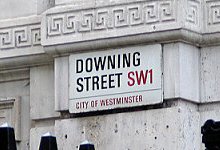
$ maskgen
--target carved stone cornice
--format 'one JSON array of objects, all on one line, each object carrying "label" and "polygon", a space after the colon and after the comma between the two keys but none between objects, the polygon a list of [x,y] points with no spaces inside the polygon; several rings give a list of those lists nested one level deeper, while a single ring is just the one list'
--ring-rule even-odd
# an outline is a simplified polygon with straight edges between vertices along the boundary
[{"label": "carved stone cornice", "polygon": [[[74,47],[80,43],[84,43],[86,45],[90,43],[92,44],[88,47],[94,47],[99,48],[103,47],[102,41],[107,42],[106,47],[122,45],[128,41],[132,44],[139,43],[153,42],[184,41],[192,43],[196,41],[196,44],[200,44],[203,39],[201,37],[203,33],[203,3],[199,0],[154,0],[156,1],[148,0],[122,0],[117,2],[115,1],[103,3],[101,0],[98,0],[93,3],[91,2],[87,4],[86,3],[62,6],[58,6],[49,10],[43,14],[42,25],[42,44],[47,52],[60,53],[70,51],[74,51]],[[187,32],[192,32],[188,35],[195,35],[197,36],[189,39],[185,38]],[[93,42],[98,44],[94,46]],[[167,34],[168,38],[164,38]],[[56,52],[52,50],[56,48]],[[175,39],[176,35],[179,38]],[[83,44],[82,47],[86,47]]]},{"label": "carved stone cornice", "polygon": [[49,45],[84,41],[93,40],[105,38],[109,38],[132,35],[137,34],[154,32],[164,30],[169,30],[178,27],[177,16],[176,11],[177,9],[176,0],[168,0],[164,1],[136,1],[132,3],[127,3],[119,5],[112,5],[104,7],[93,7],[95,8],[77,10],[72,7],[72,9],[66,8],[65,9],[61,8],[62,12],[59,10],[51,10],[47,12],[44,18],[42,23],[45,28],[42,28],[42,44],[45,46]]},{"label": "carved stone cornice", "polygon": [[204,24],[204,33],[213,33],[220,32],[220,1],[218,0],[205,0],[204,3],[204,8],[203,6],[204,10],[203,9],[204,13],[204,19],[200,18],[203,20]]},{"label": "carved stone cornice", "polygon": [[82,0],[82,3],[75,3],[57,6],[48,10],[40,16],[35,16],[4,21],[0,21],[0,66],[2,60],[6,64],[10,64],[10,60],[16,57],[26,56],[37,57],[28,59],[27,64],[33,60],[39,61],[41,58],[48,59],[47,53],[51,53],[55,55],[65,55],[74,51],[80,51],[80,50],[105,48],[132,44],[149,43],[163,43],[180,41],[189,43],[200,46],[219,45],[220,41],[220,1],[216,0],[129,0],[105,0],[92,0],[90,1]]},{"label": "carved stone cornice", "polygon": [[41,44],[41,16],[29,16],[31,17],[27,17],[7,20],[1,20],[0,23],[0,70],[4,70],[10,68],[15,68],[19,67],[30,66],[34,64],[44,63],[49,60]]},{"label": "carved stone cornice", "polygon": [[20,51],[25,49],[29,49],[30,51],[34,51],[30,49],[37,47],[41,49],[42,49],[41,42],[41,27],[40,23],[41,21],[41,17],[39,16],[34,17],[22,18],[11,20],[5,21],[1,21],[0,24],[0,51],[2,52],[13,49],[21,49],[16,51]]}]

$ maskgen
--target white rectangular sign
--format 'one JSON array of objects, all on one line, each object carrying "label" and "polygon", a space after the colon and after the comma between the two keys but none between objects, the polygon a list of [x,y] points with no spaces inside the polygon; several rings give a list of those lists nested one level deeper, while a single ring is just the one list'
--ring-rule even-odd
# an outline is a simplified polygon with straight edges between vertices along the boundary
[{"label": "white rectangular sign", "polygon": [[116,49],[86,53],[74,54],[69,56],[69,109],[71,113],[76,113],[111,109],[146,105],[151,104],[161,103],[163,99],[162,96],[162,70],[161,66],[162,62],[162,50],[161,45],[153,45],[132,47]]}]

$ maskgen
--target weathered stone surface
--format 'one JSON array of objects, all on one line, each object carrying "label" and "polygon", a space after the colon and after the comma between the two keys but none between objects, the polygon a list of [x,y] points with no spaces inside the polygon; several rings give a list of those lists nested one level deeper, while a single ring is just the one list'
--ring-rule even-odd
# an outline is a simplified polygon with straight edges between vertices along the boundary
[{"label": "weathered stone surface", "polygon": [[41,13],[47,9],[53,6],[54,6],[54,0],[22,0],[16,1],[12,0],[2,1],[4,0],[0,1],[0,20],[2,19],[6,19],[20,17],[26,17],[32,15],[36,15]]},{"label": "weathered stone surface", "polygon": [[[115,1],[116,2],[109,1],[106,3],[103,1],[98,0],[98,1],[83,2],[75,3],[75,5],[63,6],[59,6],[56,8],[49,10],[44,14],[42,22],[42,45],[46,46],[50,45],[61,44],[67,43],[101,39],[106,38],[131,35],[138,34],[149,33],[166,30],[179,28],[180,24],[177,19],[178,17],[176,14],[178,7],[176,0],[166,1],[158,1],[157,3],[153,3],[149,1]],[[148,16],[148,12],[152,13],[153,17]],[[133,3],[131,2],[135,2],[135,6]],[[155,11],[159,13],[155,13]]]},{"label": "weathered stone surface", "polygon": [[62,120],[57,120],[55,124],[55,132],[57,137],[58,143],[58,148],[61,150],[73,149],[77,149],[79,144],[86,139],[94,143],[97,150],[98,149],[103,149],[107,150],[118,149],[131,149],[135,150],[140,149],[148,149],[157,150],[161,149],[168,150],[174,149],[179,150],[200,149],[200,125],[199,114],[196,106],[190,103],[184,102],[176,102],[175,105],[170,108],[159,109],[142,111],[136,112],[124,113],[100,116],[79,118]]},{"label": "weathered stone surface", "polygon": [[[2,20],[0,24],[0,58],[9,58],[19,56],[42,55],[42,59],[38,59],[39,62],[48,59],[48,57],[43,57],[45,53],[41,45],[45,47],[46,52],[55,54],[68,53],[75,51],[87,49],[87,50],[133,44],[160,41],[158,42],[184,41],[198,45],[207,45],[219,43],[219,34],[201,34],[204,33],[213,33],[219,31],[218,14],[218,2],[206,0],[204,3],[200,1],[185,0],[177,1],[178,0],[158,1],[155,2],[146,0],[110,0],[106,1],[100,0],[66,0],[64,1],[56,0],[57,6],[48,10],[41,16],[26,16],[21,18]],[[46,1],[42,0],[32,0],[27,3],[26,8],[34,7],[33,11],[36,11],[40,13],[54,5],[54,1],[50,0]],[[21,5],[27,1],[22,0]],[[10,2],[12,7],[15,2]],[[1,64],[6,62],[1,60],[0,63]],[[20,4],[15,7],[20,8]],[[17,59],[12,59],[12,61],[17,61]],[[17,13],[15,8],[13,12]],[[37,60],[30,57],[30,59]]]},{"label": "weathered stone surface", "polygon": [[[94,143],[98,149],[122,150],[127,149],[137,150],[141,149],[168,150],[199,150],[204,148],[201,144],[200,126],[208,119],[214,119],[219,121],[220,81],[219,71],[220,57],[219,47],[220,39],[220,1],[214,0],[127,0],[21,0],[17,1],[9,0],[0,0],[0,101],[20,97],[20,114],[14,115],[14,101],[0,105],[0,123],[7,120],[21,127],[18,146],[19,150],[28,150],[30,141],[30,150],[37,150],[39,145],[41,135],[48,131],[54,131],[54,121],[56,120],[55,132],[58,138],[58,145],[60,150],[76,149],[79,144],[86,138]],[[63,119],[74,115],[68,113],[68,56],[73,53],[111,49],[125,46],[155,44],[163,45],[163,63],[164,71],[163,88],[165,102],[180,98],[184,100],[176,102],[170,107],[134,112],[111,114],[109,115]],[[64,111],[62,117],[55,111]],[[49,10],[55,3],[56,7]]]},{"label": "weathered stone surface", "polygon": [[34,67],[30,69],[30,104],[31,108],[30,111],[31,119],[41,119],[46,118],[55,117],[59,116],[59,113],[55,112],[54,108],[55,108],[54,89],[54,72],[53,65],[48,65],[50,66],[46,66]]},{"label": "weathered stone surface", "polygon": [[40,27],[41,20],[41,16],[27,16],[29,17],[24,17],[12,19],[4,20],[0,20],[0,70],[6,70],[10,68],[18,68],[36,65],[43,64],[50,62],[52,59],[46,54],[45,53],[42,46],[41,45],[41,25]]},{"label": "weathered stone surface", "polygon": [[22,18],[18,18],[5,21],[0,21],[0,58],[2,58],[13,57],[22,55],[39,54],[45,52],[42,50],[41,43],[41,39],[40,35],[41,29],[40,23],[41,17],[39,16],[32,16],[30,17]]},{"label": "weathered stone surface", "polygon": [[69,57],[57,57],[59,58],[55,58],[55,62],[54,67],[55,65],[55,98],[55,110],[60,111],[65,111],[69,109]]},{"label": "weathered stone surface", "polygon": [[204,6],[203,12],[204,14],[204,18],[202,17],[199,19],[204,19],[204,31],[207,33],[214,33],[219,31],[220,29],[220,24],[219,20],[220,18],[218,17],[219,15],[220,2],[218,1],[205,0],[203,4]]},{"label": "weathered stone surface", "polygon": [[55,0],[55,4],[58,5],[65,4],[69,4],[74,2],[74,0]]},{"label": "weathered stone surface", "polygon": [[199,56],[200,58],[199,50],[198,48],[187,44],[181,43],[173,43],[171,44],[166,44],[165,43],[163,51],[164,57],[164,98],[167,99],[172,98],[176,98],[180,97],[189,100],[196,102],[200,102],[199,90],[200,92],[199,85],[199,68]]},{"label": "weathered stone surface", "polygon": [[1,71],[0,74],[0,83],[3,82],[11,81],[22,80],[28,80],[29,78],[29,71],[26,67],[25,69],[16,69],[8,71]]},{"label": "weathered stone surface", "polygon": [[[0,13],[1,11],[0,15],[0,19],[6,19],[18,17],[26,16],[35,14],[35,10],[36,11],[34,7],[35,7],[35,4],[33,4],[37,1],[35,0],[22,0],[20,1],[8,0],[8,2],[2,1],[0,1]],[[27,7],[22,7],[25,6]]]},{"label": "weathered stone surface", "polygon": [[201,101],[204,102],[208,102],[219,101],[220,97],[220,92],[219,94],[220,86],[220,79],[219,81],[220,75],[220,58],[219,60],[220,54],[219,47],[208,47],[206,48],[202,48],[201,51],[201,92]]}]

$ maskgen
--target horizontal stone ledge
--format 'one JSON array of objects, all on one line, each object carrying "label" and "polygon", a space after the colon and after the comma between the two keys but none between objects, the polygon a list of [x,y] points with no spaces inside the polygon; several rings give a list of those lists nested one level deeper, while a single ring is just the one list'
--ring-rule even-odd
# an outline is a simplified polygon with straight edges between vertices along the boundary
[{"label": "horizontal stone ledge", "polygon": [[30,78],[29,74],[30,74],[28,69],[26,68],[22,68],[24,69],[18,69],[10,70],[0,71],[0,83],[15,81],[22,80],[28,80]]},{"label": "horizontal stone ledge", "polygon": [[13,69],[25,68],[33,66],[43,65],[51,63],[53,63],[53,58],[50,56],[46,54],[37,54],[33,55],[28,55],[21,57],[15,57],[0,59],[0,71],[8,70]]},{"label": "horizontal stone ledge", "polygon": [[132,45],[141,44],[149,44],[162,43],[164,44],[174,42],[183,42],[191,44],[200,47],[204,47],[215,46],[220,44],[220,33],[215,33],[209,34],[207,33],[201,34],[185,29],[175,29],[173,30],[163,31],[152,33],[139,34],[126,36],[122,36],[109,38],[98,39],[92,40],[88,40],[77,42],[50,45],[44,46],[45,53],[49,53],[55,55],[65,55],[68,53],[77,52],[87,50],[93,50],[109,48],[116,47]]},{"label": "horizontal stone ledge", "polygon": [[180,42],[184,42],[191,43],[194,45],[198,45],[199,47],[199,43],[202,43],[203,39],[202,35],[188,30],[180,29],[175,29],[177,30],[164,31],[153,33],[140,34],[127,36],[123,36],[112,38],[108,38],[92,40],[78,42],[61,44],[46,46],[44,46],[44,48],[45,52],[51,54],[56,55],[60,55],[64,54],[65,55],[68,53],[77,52],[87,50],[95,50],[108,48],[125,46],[141,44],[148,44],[163,43]]},{"label": "horizontal stone ledge", "polygon": [[40,15],[32,15],[34,16],[22,17],[12,19],[8,19],[0,20],[0,29],[11,28],[13,28],[21,26],[25,26],[33,24],[40,24],[41,22],[42,16]]},{"label": "horizontal stone ledge", "polygon": [[71,113],[67,110],[58,110],[56,111],[61,113],[61,119],[73,118],[84,117],[100,115],[118,114],[119,113],[129,113],[143,111],[159,109],[165,109],[177,106],[179,104],[184,104],[191,105],[197,107],[201,104],[193,101],[184,99],[182,98],[171,98],[169,99],[164,99],[164,101],[162,103],[158,104],[145,105],[141,106],[128,107],[122,108],[118,108],[106,110],[100,110],[88,112],[75,113]]}]

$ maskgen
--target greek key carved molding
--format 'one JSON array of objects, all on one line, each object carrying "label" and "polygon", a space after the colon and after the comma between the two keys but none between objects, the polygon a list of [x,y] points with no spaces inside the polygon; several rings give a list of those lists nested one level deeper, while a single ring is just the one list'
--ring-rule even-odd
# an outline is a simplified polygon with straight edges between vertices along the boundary
[{"label": "greek key carved molding", "polygon": [[208,19],[208,23],[209,25],[220,24],[220,1],[207,1],[206,4],[207,2],[208,12],[208,17],[209,15]]},{"label": "greek key carved molding", "polygon": [[187,15],[186,19],[187,23],[194,26],[195,27],[199,27],[201,24],[201,1],[197,0],[188,0],[187,3]]},{"label": "greek key carved molding", "polygon": [[62,36],[69,35],[73,36],[79,34],[85,34],[98,32],[105,31],[106,33],[113,32],[118,33],[115,31],[121,30],[125,28],[133,30],[137,27],[152,27],[152,25],[161,25],[176,22],[176,0],[158,0],[156,1],[144,1],[133,3],[115,6],[111,6],[103,8],[96,8],[87,10],[73,11],[75,10],[61,13],[47,14],[46,18],[47,24],[46,22],[47,29],[46,34],[46,40],[58,36]]},{"label": "greek key carved molding", "polygon": [[205,31],[208,32],[219,32],[220,30],[220,1],[216,0],[206,0],[205,3],[205,19],[206,21],[205,28],[206,26]]},{"label": "greek key carved molding", "polygon": [[0,27],[0,50],[11,49],[17,48],[28,47],[36,46],[41,44],[41,29],[40,24],[36,24],[38,25],[29,25],[17,27],[13,27],[1,29]]}]

